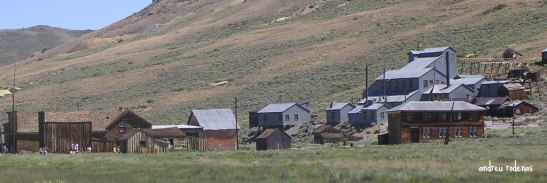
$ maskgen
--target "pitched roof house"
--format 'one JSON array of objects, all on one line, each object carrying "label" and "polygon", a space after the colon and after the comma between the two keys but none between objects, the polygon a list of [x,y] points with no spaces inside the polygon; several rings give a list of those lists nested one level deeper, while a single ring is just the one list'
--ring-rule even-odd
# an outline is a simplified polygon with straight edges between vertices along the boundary
[{"label": "pitched roof house", "polygon": [[291,137],[286,133],[282,130],[278,128],[269,128],[264,131],[257,137],[256,142],[256,150],[269,150],[286,149],[290,149],[291,147]]},{"label": "pitched roof house", "polygon": [[274,103],[265,106],[253,111],[249,111],[250,121],[251,127],[257,126],[264,127],[275,127],[290,126],[299,125],[310,121],[310,112],[309,108],[305,107],[298,103]]},{"label": "pitched roof house", "polygon": [[532,114],[540,110],[539,109],[538,107],[524,101],[520,100],[511,100],[513,101],[508,101],[499,106],[499,108],[500,112],[503,117],[512,117],[515,115],[520,115],[528,113]]},{"label": "pitched roof house", "polygon": [[314,143],[318,144],[333,143],[343,142],[344,140],[344,135],[338,130],[333,127],[334,126],[328,125],[322,125],[315,130],[314,129],[312,133],[314,137]]},{"label": "pitched roof house", "polygon": [[240,125],[236,125],[236,119],[231,109],[212,109],[208,110],[192,110],[188,121],[188,125],[199,126],[203,127],[203,132],[202,137],[207,139],[207,150],[236,150],[238,146],[238,130],[240,129]]},{"label": "pitched roof house", "polygon": [[343,122],[347,122],[348,120],[348,112],[355,108],[355,105],[354,105],[350,103],[338,103],[332,102],[330,106],[326,109],[326,120],[327,124],[334,125],[334,126],[339,124]]},{"label": "pitched roof house", "polygon": [[507,97],[480,97],[475,99],[476,100],[474,104],[476,105],[487,109],[485,116],[492,116],[503,117],[505,111],[499,108],[501,105],[511,100]]}]

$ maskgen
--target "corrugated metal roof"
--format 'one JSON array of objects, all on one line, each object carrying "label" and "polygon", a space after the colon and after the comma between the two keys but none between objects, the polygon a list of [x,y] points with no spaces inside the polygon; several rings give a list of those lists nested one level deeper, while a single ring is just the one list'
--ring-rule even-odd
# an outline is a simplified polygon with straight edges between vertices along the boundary
[{"label": "corrugated metal roof", "polygon": [[491,84],[502,84],[509,83],[509,80],[503,80],[501,81],[485,81],[480,85]]},{"label": "corrugated metal roof", "polygon": [[380,103],[377,103],[373,104],[362,109],[365,110],[376,110],[382,107],[383,105],[384,107],[384,105]]},{"label": "corrugated metal roof", "polygon": [[426,95],[431,93],[436,94],[445,94],[453,92],[453,91],[462,86],[464,86],[464,85],[460,83],[461,84],[454,84],[447,87],[447,85],[433,85],[435,86],[425,91],[424,94],[426,94]]},{"label": "corrugated metal roof", "polygon": [[200,129],[204,128],[200,126],[186,125],[154,125],[153,124],[152,129],[163,129],[170,128],[187,129]]},{"label": "corrugated metal roof", "polygon": [[421,52],[424,53],[433,53],[442,52],[452,47],[448,47],[448,46],[446,47],[440,47],[430,48],[426,48]]},{"label": "corrugated metal roof", "polygon": [[485,77],[481,75],[460,75],[461,78],[459,79],[450,79],[451,84],[467,84],[465,85],[472,84],[476,84],[480,82],[481,80],[485,79]]},{"label": "corrugated metal roof", "polygon": [[385,78],[386,80],[395,79],[414,78],[417,78],[422,76],[432,70],[432,68],[420,68],[422,69],[404,70],[390,70],[376,78],[376,80],[382,80],[384,79],[384,75],[385,73]]},{"label": "corrugated metal roof", "polygon": [[361,113],[361,110],[365,107],[361,106],[357,106],[357,107],[349,111],[348,113]]},{"label": "corrugated metal roof", "polygon": [[298,106],[307,111],[309,111],[308,109],[296,103],[272,103],[274,104],[270,104],[265,107],[257,112],[258,113],[266,113],[279,112],[283,112],[285,111],[291,107],[295,105]]},{"label": "corrugated metal roof", "polygon": [[[420,90],[416,90],[412,92],[411,92],[406,95],[388,95],[387,97],[387,101],[390,102],[403,102],[412,96],[418,93],[419,91]],[[384,100],[382,96],[369,96],[369,99],[373,99],[377,102],[379,103],[384,102]]]},{"label": "corrugated metal roof", "polygon": [[407,103],[406,103],[394,108],[390,110],[388,110],[389,112],[400,111],[451,111],[452,109],[452,104],[454,104],[453,112],[454,111],[483,111],[487,109],[466,102],[460,101],[432,101],[434,102],[428,101],[412,101]]},{"label": "corrugated metal roof", "polygon": [[[235,123],[236,121],[235,117],[231,110],[232,109],[212,109],[208,110],[192,110],[192,113],[204,130],[219,130],[232,129],[236,129]],[[237,129],[241,128],[238,124]]]},{"label": "corrugated metal roof", "polygon": [[339,110],[343,108],[348,105],[352,106],[350,107],[354,107],[356,106],[350,103],[336,103],[332,102],[329,108],[325,109],[328,110]]},{"label": "corrugated metal roof", "polygon": [[499,105],[503,104],[507,99],[508,101],[508,97],[485,97],[483,98],[476,98],[475,106],[476,105],[482,106],[491,105]]},{"label": "corrugated metal roof", "polygon": [[409,70],[426,68],[429,65],[435,62],[435,60],[441,57],[425,57],[421,58],[418,58],[411,62],[406,65],[399,70]]},{"label": "corrugated metal roof", "polygon": [[270,128],[268,129],[267,129],[258,136],[257,139],[266,138],[267,138],[276,132],[279,131],[287,136],[288,136],[289,140],[291,138],[288,134],[281,130],[277,128]]}]

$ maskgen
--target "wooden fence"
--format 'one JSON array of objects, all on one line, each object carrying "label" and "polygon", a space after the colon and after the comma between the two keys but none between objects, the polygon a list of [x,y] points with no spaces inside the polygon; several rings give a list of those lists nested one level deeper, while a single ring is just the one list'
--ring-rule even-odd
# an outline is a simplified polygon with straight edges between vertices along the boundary
[{"label": "wooden fence", "polygon": [[511,69],[528,67],[537,63],[535,62],[529,62],[507,61],[458,61],[459,74],[472,75],[483,75],[491,79],[500,77],[505,78],[507,77],[507,74]]},{"label": "wooden fence", "polygon": [[192,137],[188,137],[186,138],[187,144],[187,148],[188,150],[205,151],[207,150],[207,140],[206,138]]}]

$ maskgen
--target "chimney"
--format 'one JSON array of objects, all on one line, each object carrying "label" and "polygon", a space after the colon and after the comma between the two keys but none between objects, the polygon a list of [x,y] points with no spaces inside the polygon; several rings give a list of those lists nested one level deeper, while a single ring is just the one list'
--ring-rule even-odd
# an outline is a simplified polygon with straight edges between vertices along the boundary
[{"label": "chimney", "polygon": [[449,57],[449,53],[448,50],[445,54],[446,65],[446,69],[447,73],[446,71],[447,83],[447,87],[451,86],[450,85],[450,68]]},{"label": "chimney", "polygon": [[119,107],[119,112],[123,112],[123,110],[124,112],[123,107]]}]

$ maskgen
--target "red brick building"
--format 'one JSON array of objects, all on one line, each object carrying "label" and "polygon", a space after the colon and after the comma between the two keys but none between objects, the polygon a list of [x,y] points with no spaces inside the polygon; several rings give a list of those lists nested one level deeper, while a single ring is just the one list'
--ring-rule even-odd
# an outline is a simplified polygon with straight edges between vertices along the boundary
[{"label": "red brick building", "polygon": [[203,127],[203,132],[200,134],[202,138],[206,138],[206,150],[237,150],[238,144],[238,135],[239,125],[236,125],[236,119],[234,115],[230,109],[212,109],[210,110],[192,110],[189,118],[188,125],[200,126]]}]

